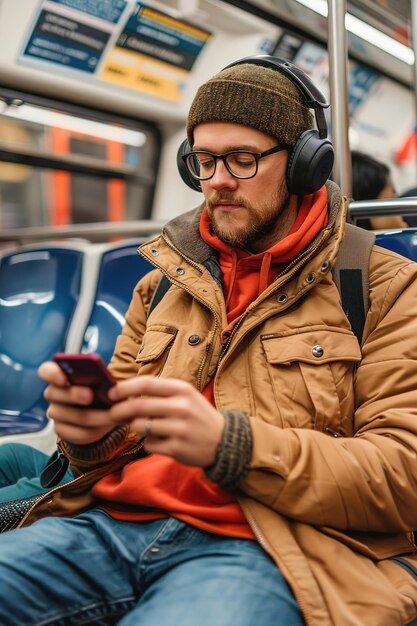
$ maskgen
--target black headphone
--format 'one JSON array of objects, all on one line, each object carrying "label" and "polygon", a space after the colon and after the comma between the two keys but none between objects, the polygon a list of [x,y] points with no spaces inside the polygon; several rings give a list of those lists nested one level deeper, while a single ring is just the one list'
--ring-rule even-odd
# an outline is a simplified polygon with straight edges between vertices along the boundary
[{"label": "black headphone", "polygon": [[[225,69],[238,65],[248,63],[270,68],[282,73],[292,82],[302,95],[306,106],[314,110],[317,128],[304,131],[298,139],[289,156],[286,174],[286,181],[289,192],[301,196],[310,194],[322,187],[330,175],[334,161],[334,153],[332,144],[327,137],[328,132],[323,108],[330,107],[323,94],[302,70],[284,59],[268,55],[259,55],[244,58],[229,64]],[[179,147],[177,155],[177,166],[182,179],[192,190],[201,191],[200,181],[193,178],[187,169],[182,156],[192,150],[186,138]]]}]

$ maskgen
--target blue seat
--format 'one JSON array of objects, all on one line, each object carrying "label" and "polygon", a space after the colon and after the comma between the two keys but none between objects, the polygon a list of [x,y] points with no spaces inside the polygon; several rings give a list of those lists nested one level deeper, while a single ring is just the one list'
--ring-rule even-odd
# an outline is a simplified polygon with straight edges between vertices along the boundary
[{"label": "blue seat", "polygon": [[107,364],[113,352],[116,339],[124,323],[124,316],[131,300],[133,290],[138,280],[153,267],[141,256],[137,252],[139,242],[130,243],[108,244],[101,255],[100,268],[94,302],[82,341],[81,351],[85,353],[97,352]]},{"label": "blue seat", "polygon": [[83,257],[82,249],[58,244],[57,246],[35,246],[4,253],[0,258],[0,437],[7,435],[18,435],[40,431],[46,427],[48,420],[45,413],[47,404],[43,396],[44,384],[37,375],[37,368],[42,362],[51,358],[55,352],[64,350],[69,326],[79,298]]},{"label": "blue seat", "polygon": [[417,261],[417,229],[413,228],[391,231],[376,234],[376,243],[380,246],[391,250],[415,261]]}]

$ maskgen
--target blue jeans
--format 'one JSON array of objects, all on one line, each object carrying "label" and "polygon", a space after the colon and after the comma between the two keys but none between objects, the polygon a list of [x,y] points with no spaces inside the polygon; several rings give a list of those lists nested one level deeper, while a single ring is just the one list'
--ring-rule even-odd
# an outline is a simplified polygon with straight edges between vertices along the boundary
[{"label": "blue jeans", "polygon": [[94,509],[73,519],[59,518],[45,518],[26,528],[14,530],[0,535],[0,625],[5,626],[71,626],[82,624],[132,626],[302,626],[304,622],[292,593],[275,564],[255,541],[229,538],[208,533],[173,518],[141,523],[121,522],[113,519],[100,509]]},{"label": "blue jeans", "polygon": [[[17,443],[0,444],[0,502],[4,502],[44,493],[49,490],[41,486],[39,477],[41,472],[47,463],[49,456],[30,446]],[[60,484],[70,481],[73,477],[73,473],[68,469]]]}]

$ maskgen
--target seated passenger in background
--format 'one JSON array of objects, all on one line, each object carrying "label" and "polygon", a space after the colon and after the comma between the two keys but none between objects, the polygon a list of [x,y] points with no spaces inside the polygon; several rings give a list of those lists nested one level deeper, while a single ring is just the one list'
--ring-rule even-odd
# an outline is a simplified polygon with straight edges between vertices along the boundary
[{"label": "seated passenger in background", "polygon": [[[416,209],[417,207],[417,187],[413,187],[403,192],[400,196],[402,198],[415,198],[416,200]],[[417,215],[413,216],[408,216],[406,213],[404,216],[405,221],[406,221],[408,226],[413,228],[417,227]]]},{"label": "seated passenger in background", "polygon": [[[389,169],[386,165],[370,156],[355,150],[351,150],[352,164],[352,198],[357,201],[375,199],[384,199],[395,198],[397,196]],[[379,230],[405,228],[408,226],[402,216],[396,215],[397,216],[376,217],[356,220],[356,224],[361,227],[370,230]]]}]

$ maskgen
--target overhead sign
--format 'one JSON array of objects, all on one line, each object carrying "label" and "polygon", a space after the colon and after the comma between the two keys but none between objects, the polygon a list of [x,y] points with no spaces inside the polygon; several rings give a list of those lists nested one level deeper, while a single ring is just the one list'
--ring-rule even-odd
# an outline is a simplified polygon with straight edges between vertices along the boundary
[{"label": "overhead sign", "polygon": [[127,4],[127,0],[117,0],[98,2],[94,0],[45,0],[41,3],[39,14],[26,43],[21,58],[44,61],[89,73],[94,73],[116,24]]},{"label": "overhead sign", "polygon": [[50,3],[54,3],[61,6],[76,10],[112,23],[117,23],[121,15],[127,4],[127,0],[57,0],[50,0]]},{"label": "overhead sign", "polygon": [[114,47],[110,51],[103,64],[100,75],[102,79],[136,90],[175,101],[180,101],[186,79],[196,59],[211,36],[210,32],[186,21],[175,18],[168,14],[141,2],[137,2],[122,31]]},{"label": "overhead sign", "polygon": [[79,77],[95,75],[95,79],[115,84],[161,98],[177,102],[181,100],[187,79],[198,56],[211,36],[210,31],[160,10],[158,5],[152,6],[152,0],[148,0],[148,4],[134,0],[40,0],[39,8],[19,58],[21,62],[43,65],[44,70],[56,71],[58,67],[77,72]]}]

